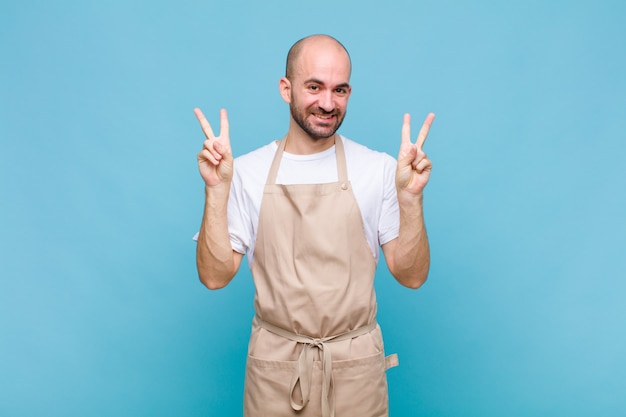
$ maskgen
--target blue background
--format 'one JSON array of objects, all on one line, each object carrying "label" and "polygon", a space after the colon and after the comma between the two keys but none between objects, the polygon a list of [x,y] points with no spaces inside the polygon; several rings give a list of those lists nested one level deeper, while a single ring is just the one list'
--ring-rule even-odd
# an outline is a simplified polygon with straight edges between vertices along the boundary
[{"label": "blue background", "polygon": [[626,149],[626,3],[619,1],[319,1],[198,1],[194,2],[102,1],[1,1],[0,6],[0,416],[240,416],[246,348],[252,314],[253,287],[246,263],[230,286],[214,293],[203,288],[196,276],[192,236],[199,227],[204,192],[194,159],[204,139],[191,110],[199,105],[216,126],[220,106],[229,109],[233,147],[237,156],[285,134],[289,114],[276,89],[288,48],[299,38],[314,33],[329,33],[344,42],[353,58],[353,94],[342,134],[396,156],[403,112],[413,113],[414,133],[429,110],[438,114],[425,148],[435,165],[424,203],[432,249],[430,280],[417,292],[400,287],[382,267],[377,278],[381,321],[388,351],[400,354],[401,367],[389,370],[391,416],[626,416],[626,229],[624,164]]}]

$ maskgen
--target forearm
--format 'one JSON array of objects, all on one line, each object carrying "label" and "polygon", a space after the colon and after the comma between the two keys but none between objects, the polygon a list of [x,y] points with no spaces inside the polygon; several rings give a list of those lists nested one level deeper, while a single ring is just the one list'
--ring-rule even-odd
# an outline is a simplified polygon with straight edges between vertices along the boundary
[{"label": "forearm", "polygon": [[208,289],[218,289],[227,285],[237,272],[238,266],[230,242],[228,230],[227,209],[230,184],[221,184],[220,186],[204,188],[206,198],[203,218],[198,238],[197,251],[197,267],[200,280]]},{"label": "forearm", "polygon": [[394,246],[392,275],[403,285],[412,288],[418,288],[426,281],[430,264],[430,253],[428,239],[426,231],[423,213],[423,196],[420,194],[406,199],[399,199],[400,222],[399,231],[399,235]]}]

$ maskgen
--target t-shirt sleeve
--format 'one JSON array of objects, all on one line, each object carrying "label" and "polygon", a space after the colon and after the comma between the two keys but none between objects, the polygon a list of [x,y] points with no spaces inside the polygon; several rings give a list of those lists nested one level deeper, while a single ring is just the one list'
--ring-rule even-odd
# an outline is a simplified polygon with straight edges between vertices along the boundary
[{"label": "t-shirt sleeve", "polygon": [[395,185],[395,173],[397,163],[393,157],[386,155],[384,163],[383,173],[384,177],[383,184],[383,198],[378,232],[379,238],[379,243],[381,246],[398,237],[399,233],[399,210],[397,198],[397,193]]},{"label": "t-shirt sleeve", "polygon": [[235,174],[232,181],[227,210],[228,216],[228,226],[231,245],[234,251],[245,254],[247,249],[250,245],[251,238],[250,219],[245,208],[244,190],[242,186],[241,178]]}]

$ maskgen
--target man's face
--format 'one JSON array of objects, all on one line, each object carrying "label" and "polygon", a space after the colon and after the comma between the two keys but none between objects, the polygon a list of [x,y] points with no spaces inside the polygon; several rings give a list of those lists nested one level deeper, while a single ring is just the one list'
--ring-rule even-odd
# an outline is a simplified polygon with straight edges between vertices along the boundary
[{"label": "man's face", "polygon": [[297,70],[291,80],[290,101],[290,111],[293,119],[301,129],[314,139],[325,139],[333,136],[344,120],[351,89],[349,84],[350,72],[350,63],[346,53],[336,48],[328,48],[311,46],[307,49],[302,51],[298,64]]}]

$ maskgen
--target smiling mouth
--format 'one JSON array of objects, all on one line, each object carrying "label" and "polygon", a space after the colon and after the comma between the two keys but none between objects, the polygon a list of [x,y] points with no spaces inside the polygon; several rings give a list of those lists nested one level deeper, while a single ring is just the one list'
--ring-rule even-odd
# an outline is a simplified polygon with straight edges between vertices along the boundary
[{"label": "smiling mouth", "polygon": [[313,114],[316,118],[324,120],[330,120],[336,116],[333,114]]}]

